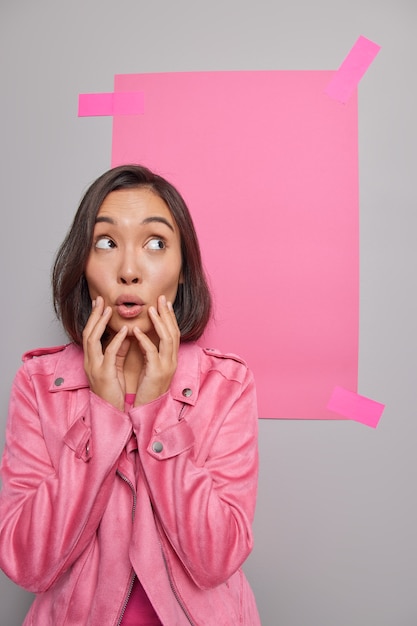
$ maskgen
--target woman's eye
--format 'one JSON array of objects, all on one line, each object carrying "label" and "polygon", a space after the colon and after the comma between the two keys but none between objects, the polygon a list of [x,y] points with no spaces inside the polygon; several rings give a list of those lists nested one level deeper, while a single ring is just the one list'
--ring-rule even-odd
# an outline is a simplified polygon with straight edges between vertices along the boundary
[{"label": "woman's eye", "polygon": [[107,237],[101,237],[95,242],[95,247],[101,249],[111,249],[115,247],[115,244],[111,238]]},{"label": "woman's eye", "polygon": [[154,238],[150,240],[149,240],[146,245],[145,247],[152,250],[161,250],[165,248],[166,246],[165,241],[159,238]]}]

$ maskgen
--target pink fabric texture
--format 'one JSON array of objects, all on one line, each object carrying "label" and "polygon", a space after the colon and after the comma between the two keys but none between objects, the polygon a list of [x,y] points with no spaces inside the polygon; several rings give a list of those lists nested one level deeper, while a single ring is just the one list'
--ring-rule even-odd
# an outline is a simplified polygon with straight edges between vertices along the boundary
[{"label": "pink fabric texture", "polygon": [[[140,582],[136,575],[132,587],[123,615],[120,626],[161,626],[161,623]],[[138,464],[136,456],[137,449],[137,445],[135,441],[135,437],[132,437],[134,443],[129,442],[127,447],[128,457],[135,469],[136,481],[138,478],[137,472],[138,468]],[[136,394],[131,393],[125,395],[126,410],[130,410],[133,406]]]},{"label": "pink fabric texture", "polygon": [[[82,350],[73,344],[59,348],[40,350],[26,355],[13,383],[1,470],[3,489],[0,495],[0,566],[13,581],[37,595],[24,624],[34,626],[114,626],[120,620],[135,571],[163,626],[237,626],[259,626],[259,619],[254,598],[241,567],[253,546],[252,529],[257,487],[257,408],[253,375],[238,357],[200,348],[195,344],[181,344],[176,372],[168,392],[153,402],[121,412],[90,391],[84,370]],[[137,454],[139,479],[128,455]]]}]

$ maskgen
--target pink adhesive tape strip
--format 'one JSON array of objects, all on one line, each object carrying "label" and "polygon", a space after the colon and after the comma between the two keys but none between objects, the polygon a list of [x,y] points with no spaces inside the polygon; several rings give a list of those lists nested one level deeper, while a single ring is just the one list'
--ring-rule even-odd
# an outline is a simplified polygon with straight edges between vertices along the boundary
[{"label": "pink adhesive tape strip", "polygon": [[78,116],[105,116],[128,115],[136,115],[144,113],[144,92],[121,92],[117,93],[79,94]]},{"label": "pink adhesive tape strip", "polygon": [[380,403],[340,387],[335,387],[327,406],[327,409],[343,416],[347,418],[361,423],[374,428],[377,426],[384,409],[384,405]]},{"label": "pink adhesive tape strip", "polygon": [[325,89],[325,93],[331,97],[343,103],[346,103],[356,88],[360,80],[380,50],[380,46],[362,36],[360,36],[338,70],[333,76],[330,82]]}]

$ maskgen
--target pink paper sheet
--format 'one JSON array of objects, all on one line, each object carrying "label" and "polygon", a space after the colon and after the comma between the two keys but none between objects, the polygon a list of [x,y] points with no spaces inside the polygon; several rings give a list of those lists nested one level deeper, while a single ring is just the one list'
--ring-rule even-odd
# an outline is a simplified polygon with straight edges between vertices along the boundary
[{"label": "pink paper sheet", "polygon": [[343,107],[323,93],[334,73],[327,71],[244,71],[121,75],[115,77],[115,93],[144,92],[144,115],[130,117],[114,116],[113,127],[112,165],[130,162],[143,163],[169,179],[181,190],[193,214],[215,299],[215,319],[201,344],[240,354],[248,362],[256,377],[260,416],[266,418],[337,419],[326,406],[334,386],[357,388],[358,342],[358,138],[356,93]]}]

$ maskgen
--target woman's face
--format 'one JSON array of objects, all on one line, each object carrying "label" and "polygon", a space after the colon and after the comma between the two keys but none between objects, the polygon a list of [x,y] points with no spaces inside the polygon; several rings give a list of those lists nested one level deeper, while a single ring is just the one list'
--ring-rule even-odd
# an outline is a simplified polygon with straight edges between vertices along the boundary
[{"label": "woman's face", "polygon": [[114,191],[107,196],[99,209],[94,230],[92,247],[86,263],[85,273],[91,299],[102,296],[106,307],[110,306],[113,312],[108,328],[115,333],[124,325],[128,326],[130,335],[134,326],[138,326],[145,333],[153,335],[153,325],[147,312],[150,306],[157,306],[157,300],[160,295],[165,295],[168,301],[174,302],[181,277],[181,246],[178,228],[165,202],[149,188],[134,188]]}]

